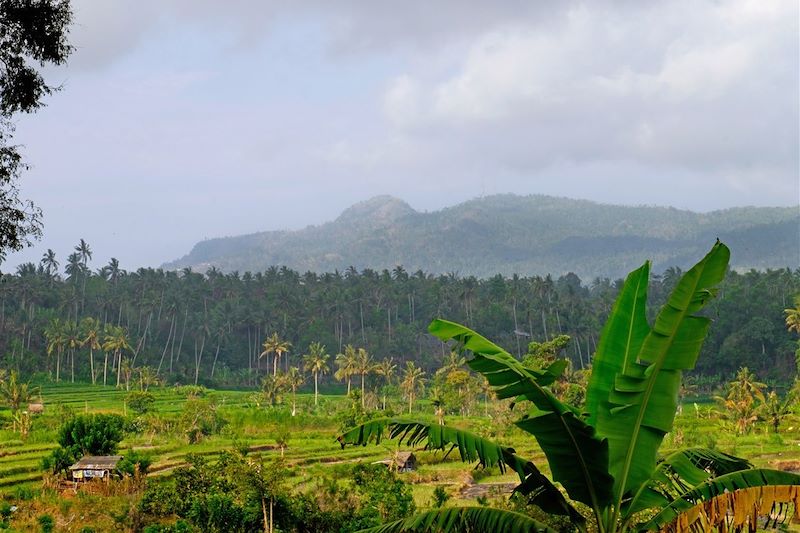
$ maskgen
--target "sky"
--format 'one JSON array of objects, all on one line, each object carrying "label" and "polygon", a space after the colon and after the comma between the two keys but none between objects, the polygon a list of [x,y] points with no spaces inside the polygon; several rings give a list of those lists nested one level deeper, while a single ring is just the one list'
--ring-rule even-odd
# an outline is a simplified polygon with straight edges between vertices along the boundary
[{"label": "sky", "polygon": [[6,271],[25,261],[37,262],[48,247],[56,251],[62,263],[81,237],[93,248],[95,269],[115,256],[127,270],[180,258],[202,239],[279,229],[294,229],[331,220],[351,204],[383,193],[400,197],[417,210],[434,210],[482,195],[501,193],[558,195],[607,203],[661,205],[703,211],[746,205],[789,206],[800,204],[800,165],[798,4],[797,0],[577,1],[550,2],[453,0],[389,2],[382,0],[227,1],[205,0],[73,0],[75,20],[70,39],[76,50],[65,67],[45,69],[47,82],[63,86],[37,114],[18,117],[16,139],[32,168],[22,177],[22,192],[44,210],[44,237],[35,247],[10,255],[1,268]]}]

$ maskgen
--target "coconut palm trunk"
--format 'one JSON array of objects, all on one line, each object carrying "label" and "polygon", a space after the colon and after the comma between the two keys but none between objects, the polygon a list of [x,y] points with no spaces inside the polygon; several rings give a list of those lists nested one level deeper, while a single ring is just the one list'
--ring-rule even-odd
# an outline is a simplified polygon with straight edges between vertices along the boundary
[{"label": "coconut palm trunk", "polygon": [[318,372],[314,372],[315,392],[315,406],[319,405],[318,404]]}]

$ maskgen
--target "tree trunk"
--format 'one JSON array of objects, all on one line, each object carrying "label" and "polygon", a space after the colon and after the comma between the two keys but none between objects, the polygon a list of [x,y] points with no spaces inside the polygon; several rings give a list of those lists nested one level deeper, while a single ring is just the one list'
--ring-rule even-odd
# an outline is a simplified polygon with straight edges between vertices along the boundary
[{"label": "tree trunk", "polygon": [[92,384],[95,385],[96,383],[94,367],[93,356],[93,349],[90,344],[90,368]]},{"label": "tree trunk", "polygon": [[120,350],[116,350],[115,355],[117,362],[116,368],[117,374],[116,388],[119,388],[120,384],[121,361],[121,352]]},{"label": "tree trunk", "polygon": [[215,355],[212,365],[211,375],[211,379],[213,379],[215,371],[216,364],[218,359],[218,355],[220,350],[221,342],[221,338],[218,339],[218,344],[216,348]]},{"label": "tree trunk", "polygon": [[314,371],[315,396],[315,406],[319,405],[318,404],[318,373]]},{"label": "tree trunk", "polygon": [[365,373],[361,372],[361,399],[362,409],[365,405]]},{"label": "tree trunk", "polygon": [[104,377],[103,382],[104,388],[107,384],[107,370],[108,356],[108,352],[106,351],[105,350],[104,355],[103,378]]},{"label": "tree trunk", "polygon": [[266,502],[264,497],[262,496],[261,498],[262,510],[264,526],[264,531],[265,533],[269,533],[269,526],[266,506]]}]

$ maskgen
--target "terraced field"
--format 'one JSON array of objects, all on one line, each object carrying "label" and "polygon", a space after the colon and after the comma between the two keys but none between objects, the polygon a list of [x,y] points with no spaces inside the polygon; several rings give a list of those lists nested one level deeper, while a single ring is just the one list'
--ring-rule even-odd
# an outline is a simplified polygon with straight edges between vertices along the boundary
[{"label": "terraced field", "polygon": [[[338,413],[347,408],[348,400],[342,396],[329,395],[321,398],[319,407],[313,412],[313,395],[298,394],[298,416],[292,417],[287,406],[269,409],[257,406],[252,399],[253,391],[212,391],[206,396],[216,402],[219,412],[228,422],[221,432],[192,445],[178,430],[164,435],[145,431],[129,435],[121,446],[121,451],[132,448],[152,455],[151,476],[169,476],[178,467],[185,465],[189,454],[203,455],[211,458],[227,449],[246,447],[251,455],[273,457],[283,454],[293,473],[292,483],[299,488],[313,481],[324,471],[330,471],[340,465],[360,461],[371,462],[388,458],[396,446],[388,440],[377,446],[340,448],[335,438],[339,431]],[[127,412],[125,401],[126,391],[107,387],[63,384],[42,386],[42,397],[46,407],[45,412],[34,420],[32,431],[25,442],[8,430],[0,431],[0,494],[36,489],[42,477],[42,460],[56,447],[57,429],[63,419],[75,412]],[[710,404],[704,404],[695,409],[686,409],[678,418],[675,431],[665,442],[665,449],[689,446],[708,446],[746,457],[757,465],[800,470],[800,419],[794,417],[784,422],[784,433],[779,436],[765,433],[763,426],[750,436],[735,437],[731,432],[722,431]],[[475,471],[472,465],[463,464],[456,453],[443,460],[443,453],[415,450],[419,464],[418,470],[403,475],[413,486],[415,500],[424,505],[428,503],[436,485],[447,485],[456,500],[473,498],[507,490],[516,477],[495,470]],[[160,419],[177,421],[187,400],[171,388],[151,390],[156,398],[155,409]],[[512,428],[503,432],[498,438],[506,444],[513,446],[521,456],[532,459],[546,471],[546,461],[532,438]],[[490,426],[486,417],[477,416],[468,418],[448,417],[447,423],[485,434]],[[282,453],[275,439],[280,432],[288,432],[289,438]],[[429,413],[415,414],[415,418],[429,418],[431,409],[422,402],[420,409]],[[0,411],[0,418],[9,416],[8,411]]]}]

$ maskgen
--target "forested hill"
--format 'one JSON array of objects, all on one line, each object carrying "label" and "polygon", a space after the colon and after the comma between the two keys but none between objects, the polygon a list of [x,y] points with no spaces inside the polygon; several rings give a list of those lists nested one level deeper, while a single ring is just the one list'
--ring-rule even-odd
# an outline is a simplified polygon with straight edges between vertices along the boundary
[{"label": "forested hill", "polygon": [[701,213],[666,207],[605,205],[588,201],[544,196],[499,195],[477,199],[434,212],[420,213],[401,200],[383,195],[347,208],[335,221],[295,231],[275,231],[207,240],[196,244],[188,255],[163,267],[170,269],[188,267],[203,271],[213,266],[224,271],[262,271],[272,265],[284,265],[299,271],[331,272],[353,266],[357,268],[389,269],[402,264],[407,271],[450,272],[487,278],[498,273],[527,275],[576,273],[583,279],[620,277],[640,264],[643,257],[653,258],[656,271],[675,266],[686,268],[693,259],[699,258],[718,237],[733,248],[732,267],[739,270],[800,266],[800,207],[770,208],[744,207]]}]

